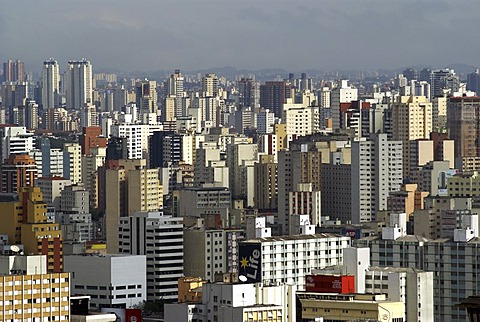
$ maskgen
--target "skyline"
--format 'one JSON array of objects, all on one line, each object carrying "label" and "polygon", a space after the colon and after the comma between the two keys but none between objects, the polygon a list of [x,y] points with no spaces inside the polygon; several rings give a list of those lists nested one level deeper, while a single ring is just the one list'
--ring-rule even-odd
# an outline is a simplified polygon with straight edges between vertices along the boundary
[{"label": "skyline", "polygon": [[92,0],[64,2],[49,0],[40,3],[30,0],[20,2],[4,1],[4,9],[0,15],[0,59],[19,59],[24,61],[30,70],[40,70],[44,60],[54,56],[63,67],[67,60],[85,57],[99,68],[129,72],[179,69],[184,70],[198,70],[226,66],[249,70],[275,68],[298,71],[312,69],[329,71],[341,69],[367,70],[400,68],[413,65],[446,66],[460,62],[475,66],[480,66],[476,53],[480,46],[472,41],[469,30],[477,30],[479,25],[474,16],[480,4],[469,0],[456,1],[454,5],[447,2],[431,1],[403,1],[386,3],[376,0],[358,2],[352,1],[297,1],[295,5],[282,1],[215,1],[211,2],[186,0],[173,2],[110,0],[100,2]]}]

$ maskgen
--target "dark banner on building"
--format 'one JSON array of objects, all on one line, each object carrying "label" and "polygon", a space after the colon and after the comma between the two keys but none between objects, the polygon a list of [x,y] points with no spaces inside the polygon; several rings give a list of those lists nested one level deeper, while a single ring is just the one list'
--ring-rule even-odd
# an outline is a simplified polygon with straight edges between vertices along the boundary
[{"label": "dark banner on building", "polygon": [[261,266],[261,243],[239,243],[239,273],[240,279],[248,283],[260,282],[262,277]]}]

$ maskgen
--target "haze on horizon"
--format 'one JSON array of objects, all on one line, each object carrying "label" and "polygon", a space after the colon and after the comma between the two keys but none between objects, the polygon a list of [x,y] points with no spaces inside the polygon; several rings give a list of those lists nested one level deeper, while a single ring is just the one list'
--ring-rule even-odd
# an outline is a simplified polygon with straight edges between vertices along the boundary
[{"label": "haze on horizon", "polygon": [[11,59],[24,60],[28,70],[39,70],[43,61],[51,57],[57,58],[63,69],[68,60],[85,57],[90,60],[95,68],[129,71],[147,71],[177,68],[192,70],[223,66],[232,66],[243,69],[282,68],[293,70],[318,69],[324,70],[347,69],[370,70],[418,65],[443,67],[454,62],[479,66],[480,43],[476,41],[475,35],[480,26],[477,15],[480,10],[480,2],[469,0],[446,1],[440,0],[415,1],[411,0],[392,1],[370,0],[359,1],[349,0],[255,0],[234,1],[230,0],[179,0],[175,1],[143,0],[72,0],[68,1],[52,0],[3,0],[0,15],[0,61]]}]

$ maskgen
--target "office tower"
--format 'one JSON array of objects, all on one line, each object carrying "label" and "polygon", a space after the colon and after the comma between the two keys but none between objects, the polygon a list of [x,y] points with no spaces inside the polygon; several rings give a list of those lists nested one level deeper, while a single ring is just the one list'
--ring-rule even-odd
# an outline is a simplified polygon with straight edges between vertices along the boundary
[{"label": "office tower", "polygon": [[6,60],[8,61],[3,63],[3,82],[24,82],[25,80],[25,71],[24,62],[17,60],[16,61],[10,60]]},{"label": "office tower", "polygon": [[70,321],[70,273],[55,273],[47,272],[47,260],[45,255],[25,255],[16,253],[12,255],[0,255],[0,260],[2,264],[0,271],[0,283],[2,286],[2,292],[0,292],[0,303],[2,303],[0,313],[0,320],[5,321]]},{"label": "office tower", "polygon": [[[129,217],[124,217],[120,218],[119,230],[117,234],[120,241],[120,247],[119,251],[121,254],[146,255],[147,259],[147,301],[162,300],[176,300],[178,296],[178,278],[182,277],[184,268],[183,261],[184,244],[183,233],[183,218],[178,218],[165,215],[160,212],[138,212]],[[152,244],[150,240],[156,240]]]},{"label": "office tower", "polygon": [[29,133],[25,127],[13,126],[5,126],[0,128],[0,146],[2,154],[2,160],[8,159],[10,155],[15,154],[23,154],[27,153],[34,148],[33,137],[33,133]]},{"label": "office tower", "polygon": [[351,171],[352,177],[351,182],[352,204],[352,222],[355,223],[374,221],[376,212],[382,210],[387,210],[387,198],[390,192],[400,190],[402,182],[402,173],[403,169],[402,160],[403,155],[402,142],[398,141],[389,141],[386,134],[371,134],[369,138],[352,142],[351,157]]},{"label": "office tower", "polygon": [[467,75],[467,85],[466,89],[474,92],[478,94],[476,95],[480,95],[480,69],[476,69],[475,72],[468,74]]},{"label": "office tower", "polygon": [[206,75],[202,77],[202,93],[204,97],[214,97],[218,96],[218,77],[214,74],[206,74]]},{"label": "office tower", "polygon": [[274,155],[259,155],[259,162],[254,164],[254,174],[255,178],[254,193],[254,197],[255,203],[254,207],[260,210],[271,209],[278,209],[278,177],[277,179],[278,164],[274,160]]},{"label": "office tower", "polygon": [[91,126],[89,127],[83,127],[81,136],[79,138],[79,143],[81,147],[81,151],[82,155],[90,155],[90,149],[95,147],[106,148],[107,144],[107,138],[101,134],[101,127],[97,126]]},{"label": "office tower", "polygon": [[[65,270],[72,273],[72,294],[79,296],[87,296],[91,297],[90,305],[92,309],[100,310],[103,307],[133,307],[146,300],[146,257],[142,255],[97,255],[85,256],[79,255],[65,256]],[[96,271],[105,272],[105,274],[91,274]]]},{"label": "office tower", "polygon": [[266,83],[260,86],[260,107],[272,110],[276,117],[281,118],[283,111],[283,105],[286,101],[286,86],[284,81],[267,81]]},{"label": "office tower", "polygon": [[51,58],[43,63],[42,80],[42,110],[45,111],[50,108],[59,107],[60,91],[60,85],[59,66],[56,60]]},{"label": "office tower", "polygon": [[239,109],[246,107],[257,108],[259,104],[259,98],[258,87],[256,82],[254,78],[243,78],[238,81]]},{"label": "office tower", "polygon": [[4,219],[0,228],[0,233],[7,234],[9,243],[14,245],[23,244],[25,253],[40,254],[47,255],[47,267],[48,271],[61,272],[63,268],[62,233],[58,224],[52,223],[48,223],[46,213],[47,207],[43,200],[42,192],[39,187],[27,187],[20,190],[18,196],[14,195],[5,195],[0,198],[0,213]]},{"label": "office tower", "polygon": [[66,106],[70,109],[81,110],[87,103],[94,104],[93,95],[92,66],[89,60],[83,59],[79,61],[68,61],[67,78],[67,83],[65,88],[66,98]]},{"label": "office tower", "polygon": [[119,160],[118,166],[106,170],[105,179],[105,200],[106,204],[105,208],[107,240],[107,249],[108,253],[118,253],[118,221],[119,217],[131,216],[138,211],[157,211],[163,208],[163,194],[159,179],[159,173],[158,169],[146,169],[146,160]]},{"label": "office tower", "polygon": [[74,185],[82,181],[81,171],[82,173],[81,155],[82,157],[81,150],[81,146],[77,143],[64,143],[63,150],[63,177],[71,180]]},{"label": "office tower", "polygon": [[341,80],[337,86],[331,90],[330,95],[330,99],[331,99],[330,103],[332,122],[332,129],[339,129],[341,126],[341,103],[350,103],[358,99],[358,89],[348,85],[348,80]]},{"label": "office tower", "polygon": [[480,118],[480,97],[449,97],[447,104],[447,129],[451,140],[455,141],[455,157],[476,157],[480,156],[480,126],[478,122]]},{"label": "office tower", "polygon": [[456,92],[459,90],[460,82],[459,76],[455,74],[454,70],[448,69],[440,69],[431,71],[430,81],[431,87],[432,97],[440,96],[444,96],[445,92],[450,93]]},{"label": "office tower", "polygon": [[184,78],[178,69],[169,77],[170,78],[166,81],[165,88],[165,98],[174,98],[174,113],[175,117],[183,116],[187,115],[186,107],[183,103],[184,89]]},{"label": "office tower", "polygon": [[37,176],[37,167],[34,160],[27,154],[13,154],[9,156],[9,158],[4,160],[0,170],[2,182],[1,183],[1,192],[12,193],[19,193],[23,187],[33,187]]},{"label": "office tower", "polygon": [[136,82],[135,89],[136,106],[138,109],[140,114],[156,113],[158,108],[157,95],[157,88],[156,90],[157,85],[156,81],[143,80],[145,81]]}]

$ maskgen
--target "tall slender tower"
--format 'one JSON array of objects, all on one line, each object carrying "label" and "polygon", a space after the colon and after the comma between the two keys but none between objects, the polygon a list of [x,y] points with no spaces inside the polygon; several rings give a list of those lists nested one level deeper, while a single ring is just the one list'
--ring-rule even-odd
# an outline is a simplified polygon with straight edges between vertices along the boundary
[{"label": "tall slender tower", "polygon": [[8,60],[7,62],[3,63],[3,81],[6,82],[23,82],[25,79],[25,77],[24,62],[17,60],[16,61]]},{"label": "tall slender tower", "polygon": [[67,100],[67,108],[79,110],[84,107],[87,102],[93,103],[93,97],[92,66],[90,62],[84,58],[79,61],[69,61],[68,63],[66,92]]},{"label": "tall slender tower", "polygon": [[166,86],[166,98],[175,98],[175,106],[174,108],[176,117],[186,115],[186,109],[183,105],[184,83],[184,77],[177,68],[167,81]]},{"label": "tall slender tower", "polygon": [[42,109],[45,110],[58,106],[58,97],[60,88],[60,84],[59,67],[58,62],[52,58],[51,58],[43,63],[42,82]]}]

